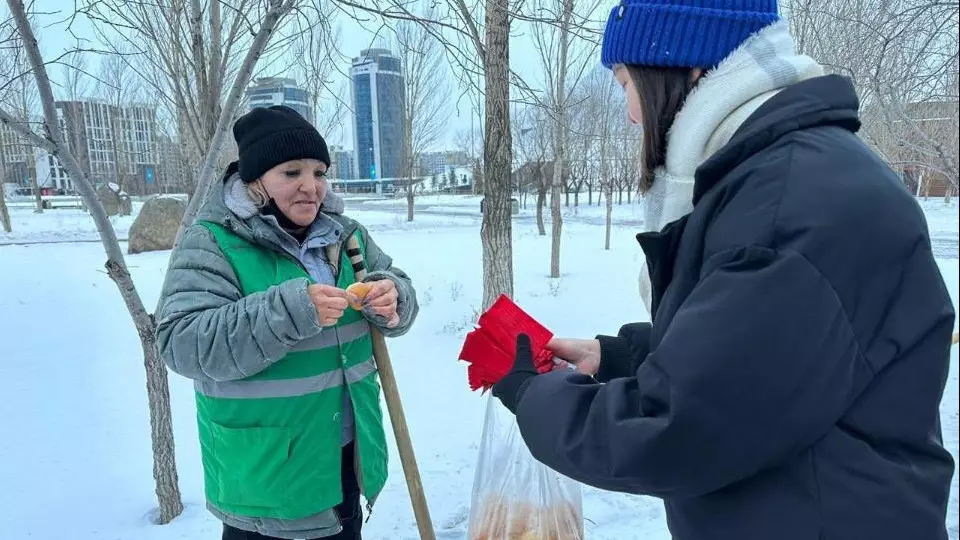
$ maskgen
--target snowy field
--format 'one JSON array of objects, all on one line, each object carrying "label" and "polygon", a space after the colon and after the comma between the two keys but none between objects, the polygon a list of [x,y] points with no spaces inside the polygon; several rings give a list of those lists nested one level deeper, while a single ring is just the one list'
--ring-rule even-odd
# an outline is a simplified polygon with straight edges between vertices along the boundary
[{"label": "snowy field", "polygon": [[[0,447],[0,538],[14,540],[210,540],[219,537],[220,526],[203,508],[202,479],[191,382],[171,374],[171,386],[180,483],[187,509],[181,518],[164,527],[149,524],[154,505],[147,407],[140,345],[116,289],[103,270],[104,257],[91,220],[81,211],[59,210],[36,215],[28,210],[14,209],[14,234],[0,233],[0,404],[6,423]],[[455,359],[481,301],[481,276],[478,197],[426,197],[419,199],[417,220],[407,224],[405,200],[349,200],[348,213],[368,226],[378,243],[413,277],[422,306],[419,321],[407,336],[391,341],[391,351],[435,527],[440,538],[464,539],[485,398],[468,391],[464,365]],[[615,332],[621,323],[648,318],[636,293],[636,274],[641,254],[633,237],[642,215],[641,206],[625,204],[614,208],[615,224],[611,251],[603,251],[602,209],[595,207],[566,208],[561,279],[548,280],[549,238],[537,236],[532,205],[516,217],[514,230],[517,301],[558,335],[576,337]],[[660,501],[584,488],[587,538],[663,540],[669,539]],[[418,538],[398,458],[394,450],[388,484],[363,532],[366,539],[413,539]],[[940,264],[956,305],[958,294],[958,206],[932,201],[924,203]],[[148,306],[155,306],[169,253],[150,253],[127,257],[137,285]],[[958,391],[957,350],[954,346],[948,389],[941,408],[947,447],[957,457]],[[610,306],[609,297],[595,294],[598,267],[604,269],[603,281],[623,286],[622,302]],[[953,480],[950,523],[951,538],[957,539],[957,478]],[[118,236],[125,239],[132,217],[115,219]]]}]

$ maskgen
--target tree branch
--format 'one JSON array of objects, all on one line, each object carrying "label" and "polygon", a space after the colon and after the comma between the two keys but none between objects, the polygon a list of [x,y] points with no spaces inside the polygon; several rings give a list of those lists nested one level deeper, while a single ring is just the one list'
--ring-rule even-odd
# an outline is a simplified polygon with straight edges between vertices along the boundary
[{"label": "tree branch", "polygon": [[214,167],[219,157],[232,117],[238,106],[243,92],[250,80],[254,69],[259,59],[281,19],[291,11],[297,0],[270,0],[271,8],[263,18],[260,28],[255,36],[220,114],[215,131],[198,176],[196,191],[187,208],[177,236],[178,240],[186,228],[192,224],[214,181]]}]

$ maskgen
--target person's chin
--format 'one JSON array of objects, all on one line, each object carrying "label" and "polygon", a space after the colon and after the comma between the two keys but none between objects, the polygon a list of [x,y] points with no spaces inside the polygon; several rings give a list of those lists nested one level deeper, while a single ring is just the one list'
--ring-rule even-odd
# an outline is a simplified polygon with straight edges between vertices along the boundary
[{"label": "person's chin", "polygon": [[293,222],[302,227],[306,227],[312,224],[315,220],[318,213],[315,208],[311,210],[304,208],[294,213],[294,215],[290,217]]}]

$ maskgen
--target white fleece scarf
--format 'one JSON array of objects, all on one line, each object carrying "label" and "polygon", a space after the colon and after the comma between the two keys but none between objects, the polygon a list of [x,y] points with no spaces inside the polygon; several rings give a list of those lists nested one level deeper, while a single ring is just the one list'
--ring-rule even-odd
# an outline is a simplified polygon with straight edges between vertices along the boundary
[{"label": "white fleece scarf", "polygon": [[[822,67],[810,57],[798,54],[786,21],[779,21],[754,34],[713,69],[703,75],[677,115],[667,138],[665,166],[656,170],[652,188],[644,195],[645,213],[644,232],[660,231],[667,225],[691,212],[695,171],[702,163],[727,144],[746,119],[765,102],[786,87],[824,74]],[[640,270],[640,292],[647,309],[651,312],[651,285],[646,262]]]}]

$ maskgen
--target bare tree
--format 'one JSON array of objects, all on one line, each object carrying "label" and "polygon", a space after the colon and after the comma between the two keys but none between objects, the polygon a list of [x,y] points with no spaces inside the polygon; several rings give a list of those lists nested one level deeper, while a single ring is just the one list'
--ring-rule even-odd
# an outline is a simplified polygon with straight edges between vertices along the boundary
[{"label": "bare tree", "polygon": [[158,188],[161,193],[167,193],[184,191],[187,187],[184,179],[189,176],[187,169],[190,165],[189,155],[185,152],[181,142],[176,119],[168,114],[161,114],[162,108],[157,115],[153,140],[158,163]]},{"label": "bare tree", "polygon": [[0,225],[6,233],[12,232],[12,225],[8,208],[6,204],[5,195],[3,167],[0,165]]},{"label": "bare tree", "polygon": [[[603,190],[605,203],[605,226],[604,249],[609,251],[611,242],[613,199],[613,188],[614,184],[611,154],[617,149],[616,141],[612,140],[611,134],[616,132],[623,133],[626,123],[620,114],[620,129],[614,132],[613,126],[615,125],[613,120],[616,116],[612,114],[611,97],[619,90],[611,76],[605,85],[601,86],[597,95],[601,98],[600,113],[601,122],[599,127],[600,135],[599,150],[601,186]],[[640,162],[636,161],[632,166],[639,167]],[[628,145],[632,141],[625,139]],[[634,145],[639,146],[639,141]]]},{"label": "bare tree", "polygon": [[624,113],[625,105],[622,93],[610,71],[602,67],[597,67],[588,75],[582,90],[582,106],[578,108],[584,118],[577,124],[584,133],[583,138],[596,140],[599,181],[606,207],[605,222],[604,249],[609,250],[612,226],[613,188],[616,183],[615,177],[626,175],[630,167],[639,168],[639,160],[631,163],[630,158],[637,154],[631,149],[640,147],[639,138],[632,137]]},{"label": "bare tree", "polygon": [[[15,82],[13,78],[17,76],[25,76],[25,74],[18,74],[14,64],[15,54],[19,49],[18,44],[15,40],[16,36],[11,24],[5,21],[0,24],[0,107],[9,102],[8,97],[11,92]],[[4,133],[0,130],[0,225],[6,233],[11,233],[12,225],[6,201],[6,186],[7,180]]]},{"label": "bare tree", "polygon": [[3,156],[2,148],[0,148],[0,225],[6,233],[12,232],[12,224],[8,208],[6,202],[6,169]]},{"label": "bare tree", "polygon": [[[414,221],[414,178],[422,175],[418,165],[424,152],[438,141],[446,125],[450,92],[442,47],[438,41],[433,39],[426,27],[411,21],[399,21],[395,29],[395,40],[401,60],[401,68],[404,80],[403,121],[403,153],[402,170],[406,179],[407,221]],[[432,8],[425,3],[422,8],[422,17],[433,18]]]},{"label": "bare tree", "polygon": [[596,125],[599,121],[592,107],[591,98],[586,92],[591,80],[588,76],[571,98],[576,102],[576,106],[569,110],[567,124],[570,132],[568,164],[570,172],[567,184],[565,205],[569,206],[571,191],[573,195],[574,213],[578,210],[580,195],[586,186],[589,196],[588,204],[592,204],[593,185],[597,175],[597,156],[598,130]]},{"label": "bare tree", "polygon": [[61,65],[61,93],[66,100],[59,105],[64,111],[62,129],[67,147],[71,151],[78,162],[82,171],[87,175],[91,175],[89,154],[86,145],[86,129],[82,122],[82,100],[88,98],[92,90],[94,77],[87,72],[88,67],[87,56],[84,51],[77,50],[68,53],[65,58],[65,62]]},{"label": "bare tree", "polygon": [[108,274],[118,287],[140,337],[147,374],[147,391],[149,400],[154,457],[154,474],[159,504],[159,519],[161,523],[167,523],[181,513],[183,508],[180,496],[175,461],[173,436],[166,369],[157,354],[153,319],[147,312],[133,282],[111,223],[88,177],[81,169],[77,160],[67,148],[58,123],[54,98],[47,70],[35,35],[28,20],[28,11],[22,0],[7,0],[17,31],[17,38],[27,56],[39,96],[43,112],[43,135],[39,134],[30,129],[4,109],[0,107],[0,121],[10,126],[31,143],[46,149],[63,163],[76,183],[96,224],[108,259],[106,265]]},{"label": "bare tree", "polygon": [[[352,105],[342,98],[349,94],[344,84],[334,86],[334,78],[339,72],[337,65],[342,58],[339,49],[341,38],[341,27],[333,25],[332,21],[326,18],[316,19],[296,18],[291,25],[291,45],[289,53],[293,70],[299,75],[299,82],[309,91],[314,115],[314,124],[318,131],[329,140],[332,134],[341,131]],[[317,0],[317,8],[328,13],[332,8],[326,0]]]},{"label": "bare tree", "polygon": [[[136,54],[120,56],[163,101],[165,106],[181,125],[180,133],[196,167],[210,145],[220,113],[225,81],[233,70],[247,38],[244,28],[244,16],[228,7],[224,16],[222,2],[175,0],[163,3],[145,2],[132,3],[119,0],[83,0],[84,11],[100,35],[116,52],[131,51]],[[252,10],[252,0],[241,0],[235,4],[238,10]],[[194,194],[196,187],[196,179],[189,179],[189,193]]]},{"label": "bare tree", "polygon": [[478,99],[472,110],[483,112],[483,171],[482,178],[484,199],[481,232],[483,268],[483,309],[487,308],[502,294],[513,296],[513,267],[511,201],[511,145],[510,106],[511,72],[509,66],[509,43],[511,23],[515,15],[510,0],[476,0],[468,4],[468,0],[446,0],[444,13],[436,19],[428,20],[412,12],[406,2],[399,0],[376,0],[360,3],[350,0],[334,0],[346,10],[360,10],[389,19],[411,20],[423,25],[444,46],[448,59],[456,65],[455,71],[463,85],[478,91],[466,93],[472,98],[482,96],[482,108]]},{"label": "bare tree", "polygon": [[129,185],[135,176],[135,164],[138,160],[138,150],[131,137],[132,132],[131,119],[129,115],[129,107],[134,105],[140,93],[140,80],[123,55],[131,54],[123,45],[118,53],[107,56],[101,60],[97,89],[99,95],[106,103],[110,134],[110,152],[113,164],[113,181],[123,190],[130,190]]},{"label": "bare tree", "polygon": [[540,12],[554,12],[550,19],[558,22],[554,24],[546,23],[537,24],[533,36],[534,44],[539,53],[546,83],[546,96],[540,100],[549,112],[553,126],[554,165],[552,169],[551,190],[551,244],[550,277],[557,278],[560,274],[560,252],[562,233],[562,216],[560,202],[561,190],[565,187],[564,176],[569,171],[567,156],[570,134],[568,124],[569,110],[572,104],[571,94],[585,72],[596,49],[597,41],[588,41],[578,47],[575,27],[585,27],[598,3],[593,1],[585,5],[581,4],[579,12],[574,12],[574,0],[541,0],[538,7]]},{"label": "bare tree", "polygon": [[[232,2],[217,0],[176,0],[166,3],[131,3],[121,0],[84,0],[84,12],[99,25],[101,34],[117,51],[121,42],[130,48],[143,66],[131,64],[175,113],[181,129],[190,143],[185,146],[194,155],[194,162],[200,166],[192,196],[185,213],[178,238],[193,221],[213,183],[230,123],[235,119],[243,92],[251,79],[258,60],[267,48],[273,34],[292,11],[308,11],[309,0],[239,0]],[[327,16],[318,10],[310,10],[309,16],[321,18]]]},{"label": "bare tree", "polygon": [[512,118],[515,125],[514,131],[517,135],[514,139],[514,152],[518,157],[517,174],[521,177],[517,180],[522,187],[535,189],[536,193],[536,220],[539,236],[546,236],[546,232],[543,212],[546,201],[546,194],[548,186],[548,171],[553,167],[546,164],[547,151],[550,144],[552,130],[548,124],[547,115],[542,107],[528,105],[517,108]]},{"label": "bare tree", "polygon": [[856,86],[861,99],[861,114],[864,125],[860,135],[896,169],[907,176],[932,177],[939,177],[956,193],[960,177],[957,140],[958,124],[957,118],[958,102],[957,76],[960,47],[957,28],[960,23],[960,4],[955,1],[901,0],[791,0],[784,6],[801,51],[815,57],[832,71],[849,76]]},{"label": "bare tree", "polygon": [[[485,0],[484,42],[481,48],[478,32],[473,31],[478,53],[483,62],[484,84],[484,207],[481,229],[484,276],[483,309],[490,307],[502,293],[513,297],[513,264],[510,166],[512,162],[511,154],[509,40],[511,20],[509,9],[509,0]],[[475,27],[474,21],[464,12],[464,21]]]},{"label": "bare tree", "polygon": [[92,85],[91,76],[87,71],[88,68],[87,53],[81,50],[75,50],[67,53],[64,63],[60,65],[61,69],[61,93],[69,100],[79,100],[88,96],[91,91]]},{"label": "bare tree", "polygon": [[[483,177],[483,161],[482,156],[483,152],[482,143],[483,139],[482,128],[478,129],[460,130],[456,135],[455,139],[456,149],[468,156],[473,178],[473,193],[478,194],[483,193],[484,186]],[[471,113],[475,112],[471,109]]]},{"label": "bare tree", "polygon": [[[0,77],[0,105],[22,120],[25,126],[32,130],[36,130],[38,125],[34,122],[38,107],[38,94],[30,76],[30,66],[25,49],[12,35],[13,27],[5,24],[7,36],[1,38],[3,45],[0,49],[0,67],[4,68]],[[23,140],[4,141],[0,138],[0,176],[6,177],[10,176],[9,163],[22,161],[23,167],[21,173],[28,177],[35,201],[34,213],[43,213],[43,203],[37,173],[29,174],[29,164],[33,158],[34,146]],[[34,18],[31,13],[27,18],[31,27],[35,27]],[[20,185],[20,177],[16,181]]]},{"label": "bare tree", "polygon": [[[401,0],[368,0],[362,3],[354,0],[332,0],[342,9],[359,20],[358,12],[373,13],[385,19],[411,20],[423,25],[443,46],[462,85],[467,87],[466,96],[475,100],[473,110],[483,113],[483,143],[482,178],[484,198],[481,233],[484,285],[483,308],[490,306],[500,294],[513,295],[513,269],[511,203],[511,173],[512,132],[510,118],[511,82],[529,96],[535,94],[518,74],[512,73],[509,67],[509,42],[511,26],[514,19],[529,23],[548,23],[556,27],[562,24],[556,15],[531,15],[524,12],[525,2],[521,0],[445,0],[443,12],[435,19],[426,19],[412,12],[408,3]],[[582,27],[571,27],[568,31],[579,36],[587,34]],[[593,42],[598,42],[599,31],[592,31]]]},{"label": "bare tree", "polygon": [[576,175],[579,179],[576,186],[575,199],[575,208],[584,187],[587,192],[587,207],[592,206],[600,177],[600,135],[598,125],[601,121],[593,111],[595,107],[588,92],[590,80],[588,76],[577,95],[580,102],[571,115],[572,148],[571,153],[578,162]]},{"label": "bare tree", "polygon": [[[230,121],[238,109],[243,88],[248,84],[254,68],[280,21],[297,6],[294,0],[264,0],[246,11],[233,11],[236,6],[223,3],[231,12],[234,22],[226,26],[234,38],[253,26],[249,19],[261,20],[261,24],[250,41],[225,102],[219,98],[226,88],[227,58],[235,58],[238,39],[223,39],[224,22],[220,14],[221,2],[213,1],[204,9],[199,0],[190,1],[190,9],[180,0],[161,6],[154,4],[87,0],[84,11],[101,24],[110,25],[150,65],[170,77],[149,79],[155,88],[169,90],[165,97],[174,102],[177,120],[193,129],[198,141],[208,141],[202,156],[203,165],[196,192],[191,203],[193,214],[184,217],[184,223],[191,223],[213,178],[213,170]],[[167,523],[181,513],[183,508],[178,485],[166,368],[157,353],[155,320],[146,310],[130,275],[114,230],[88,176],[68,146],[59,127],[51,84],[37,40],[28,20],[28,10],[22,0],[7,0],[16,26],[15,42],[25,50],[43,109],[43,132],[38,133],[0,106],[0,122],[9,126],[30,142],[47,150],[63,163],[79,190],[96,224],[107,258],[106,268],[109,276],[116,283],[140,337],[146,371],[156,487],[159,504],[159,522]],[[207,120],[185,119],[188,106],[196,108],[202,99],[201,108],[210,107],[202,116],[216,119],[208,136],[200,137],[199,127],[208,128]],[[136,64],[131,64],[143,76],[157,75]],[[204,26],[204,13],[210,26]]]},{"label": "bare tree", "polygon": [[570,194],[573,193],[573,205],[575,214],[579,206],[579,200],[580,194],[591,176],[591,163],[588,158],[594,142],[591,138],[577,134],[573,134],[570,139],[568,165],[569,175],[565,191],[565,206],[570,207]]},{"label": "bare tree", "polygon": [[2,147],[0,149],[0,225],[6,233],[12,232],[12,224],[8,208],[6,202],[6,168],[4,162]]}]

